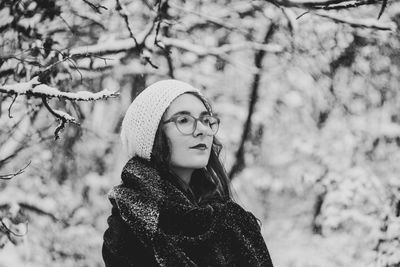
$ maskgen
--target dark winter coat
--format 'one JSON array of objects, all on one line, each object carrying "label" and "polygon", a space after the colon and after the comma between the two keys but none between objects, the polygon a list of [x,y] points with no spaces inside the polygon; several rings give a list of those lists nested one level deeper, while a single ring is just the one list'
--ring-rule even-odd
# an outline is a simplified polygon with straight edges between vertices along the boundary
[{"label": "dark winter coat", "polygon": [[143,266],[169,266],[173,267],[186,266],[273,266],[267,248],[260,232],[260,228],[254,216],[230,200],[217,199],[206,205],[196,205],[185,191],[168,180],[161,178],[157,171],[146,161],[138,158],[132,158],[125,166],[122,173],[122,184],[115,187],[109,192],[109,198],[112,204],[112,214],[108,219],[109,227],[104,234],[103,257],[106,267]]}]

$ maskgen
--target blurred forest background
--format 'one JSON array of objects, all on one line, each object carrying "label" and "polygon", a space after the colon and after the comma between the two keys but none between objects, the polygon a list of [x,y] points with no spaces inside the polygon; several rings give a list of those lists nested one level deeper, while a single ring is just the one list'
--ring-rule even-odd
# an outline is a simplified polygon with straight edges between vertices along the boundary
[{"label": "blurred forest background", "polygon": [[127,159],[122,153],[119,137],[120,125],[125,111],[135,96],[148,85],[158,80],[172,77],[188,82],[201,89],[211,101],[222,122],[218,135],[224,146],[221,157],[232,179],[232,186],[238,203],[262,220],[262,231],[275,265],[279,267],[348,266],[400,267],[400,251],[400,2],[375,0],[273,0],[255,1],[233,0],[216,1],[150,0],[59,1],[51,0],[3,0],[0,6],[0,266],[103,266],[101,254],[102,238],[111,207],[107,199],[107,191],[120,180],[120,172]]}]

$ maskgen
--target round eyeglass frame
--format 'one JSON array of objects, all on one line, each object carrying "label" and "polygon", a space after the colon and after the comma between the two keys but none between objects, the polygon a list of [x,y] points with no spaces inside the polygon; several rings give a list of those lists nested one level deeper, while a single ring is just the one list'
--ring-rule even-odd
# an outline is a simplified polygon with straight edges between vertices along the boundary
[{"label": "round eyeglass frame", "polygon": [[[175,125],[179,132],[185,135],[192,135],[195,131],[196,130],[198,121],[208,128],[211,132],[212,134],[210,135],[214,136],[216,135],[219,129],[220,119],[217,117],[213,115],[207,115],[198,117],[200,118],[195,118],[195,117],[189,114],[179,114],[173,116],[169,119],[165,121],[163,121],[163,124],[168,124],[166,123],[174,122]],[[188,116],[194,119],[193,127],[190,133],[188,133],[182,132],[177,123],[178,118],[182,116]],[[216,119],[217,121],[217,128],[214,132],[209,125],[206,125],[200,120],[205,117],[212,117]]]}]

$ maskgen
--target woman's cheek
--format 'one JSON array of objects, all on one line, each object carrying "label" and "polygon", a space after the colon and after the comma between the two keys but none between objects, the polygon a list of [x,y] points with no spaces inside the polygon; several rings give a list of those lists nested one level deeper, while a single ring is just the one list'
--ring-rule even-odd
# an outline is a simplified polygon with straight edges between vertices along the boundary
[{"label": "woman's cheek", "polygon": [[187,149],[185,152],[185,148],[184,144],[181,143],[183,142],[177,142],[177,140],[171,140],[171,163],[176,166],[185,166],[188,156],[188,154]]}]

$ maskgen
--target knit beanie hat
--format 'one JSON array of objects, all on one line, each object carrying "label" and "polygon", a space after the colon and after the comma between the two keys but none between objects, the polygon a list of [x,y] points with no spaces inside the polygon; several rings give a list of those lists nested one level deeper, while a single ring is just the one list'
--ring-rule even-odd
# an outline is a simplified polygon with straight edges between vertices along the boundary
[{"label": "knit beanie hat", "polygon": [[160,121],[165,111],[169,106],[173,100],[182,94],[188,92],[195,92],[200,93],[199,90],[184,82],[178,80],[170,79],[157,82],[144,89],[133,101],[128,108],[122,123],[121,130],[121,139],[123,147],[127,152],[129,157],[138,156],[145,159],[150,160],[152,150],[156,132]]}]

